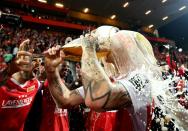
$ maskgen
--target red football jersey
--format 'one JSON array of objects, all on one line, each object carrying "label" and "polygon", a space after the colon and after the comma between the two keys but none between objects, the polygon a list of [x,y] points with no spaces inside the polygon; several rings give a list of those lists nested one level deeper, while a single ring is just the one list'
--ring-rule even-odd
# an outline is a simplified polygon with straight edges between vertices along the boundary
[{"label": "red football jersey", "polygon": [[179,67],[178,70],[178,74],[176,75],[180,76],[184,76],[185,74],[185,68],[181,67]]},{"label": "red football jersey", "polygon": [[174,71],[177,67],[176,63],[173,59],[172,61],[169,55],[167,55],[166,58],[166,62],[168,65],[171,71]]},{"label": "red football jersey", "polygon": [[1,87],[0,88],[0,104],[1,102],[0,109],[0,129],[3,131],[23,131],[25,121],[28,114],[30,110],[35,96],[37,92],[40,85],[39,81],[37,79],[33,79],[28,81],[24,84],[20,84],[15,80],[13,78],[9,78],[11,79],[8,79],[6,85]]},{"label": "red football jersey", "polygon": [[128,112],[125,110],[119,110],[121,111],[117,111],[103,112],[99,113],[92,111],[90,113],[88,117],[88,119],[86,125],[87,130],[92,131],[133,131],[132,122]]},{"label": "red football jersey", "polygon": [[40,131],[69,131],[68,116],[67,109],[65,109],[57,108],[51,95],[48,88],[48,83],[46,80],[42,89],[43,90],[42,105],[42,120],[40,128]]},{"label": "red football jersey", "polygon": [[[135,131],[133,126],[133,122],[130,113],[126,110],[120,110],[116,111],[104,112],[98,113],[94,111],[91,111],[88,116],[86,124],[86,129],[89,131]],[[152,116],[151,116],[152,114],[150,113],[152,108],[148,106],[147,111],[147,129],[145,130],[149,131],[151,124],[150,126]],[[152,106],[154,106],[153,104]]]}]

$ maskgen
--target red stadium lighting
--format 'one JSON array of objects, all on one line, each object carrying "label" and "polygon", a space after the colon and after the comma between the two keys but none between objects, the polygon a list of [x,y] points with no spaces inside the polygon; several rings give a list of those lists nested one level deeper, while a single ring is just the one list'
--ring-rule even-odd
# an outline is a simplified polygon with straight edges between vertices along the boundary
[{"label": "red stadium lighting", "polygon": [[185,9],[187,7],[185,6],[181,6],[183,7],[179,8],[179,11],[181,11]]},{"label": "red stadium lighting", "polygon": [[151,12],[151,10],[149,10],[145,12],[145,15],[149,15]]},{"label": "red stadium lighting", "polygon": [[162,4],[163,3],[167,2],[167,0],[162,0]]},{"label": "red stadium lighting", "polygon": [[147,27],[152,28],[155,26],[152,24]]},{"label": "red stadium lighting", "polygon": [[164,21],[168,19],[168,16],[166,16],[161,19]]},{"label": "red stadium lighting", "polygon": [[38,2],[44,3],[48,3],[47,2],[46,0],[38,0]]},{"label": "red stadium lighting", "polygon": [[126,2],[123,6],[124,8],[128,7],[129,3],[130,2]]},{"label": "red stadium lighting", "polygon": [[109,18],[114,19],[116,18],[116,15],[113,15]]},{"label": "red stadium lighting", "polygon": [[84,13],[88,13],[89,12],[89,8],[85,8],[84,11]]},{"label": "red stadium lighting", "polygon": [[55,3],[55,6],[59,8],[63,8],[65,6],[61,3]]}]

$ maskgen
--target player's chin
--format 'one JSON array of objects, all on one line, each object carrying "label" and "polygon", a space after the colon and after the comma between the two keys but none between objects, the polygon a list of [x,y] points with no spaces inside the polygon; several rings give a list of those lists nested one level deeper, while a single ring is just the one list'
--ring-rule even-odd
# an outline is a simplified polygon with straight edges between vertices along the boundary
[{"label": "player's chin", "polygon": [[20,67],[19,65],[19,70],[22,71],[28,72],[32,72],[32,68],[33,70],[32,65],[21,65]]}]

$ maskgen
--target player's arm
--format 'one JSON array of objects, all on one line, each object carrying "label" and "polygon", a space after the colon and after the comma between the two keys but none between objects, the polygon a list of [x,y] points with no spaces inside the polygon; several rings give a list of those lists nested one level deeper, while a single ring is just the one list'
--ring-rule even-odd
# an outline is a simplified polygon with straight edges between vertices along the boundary
[{"label": "player's arm", "polygon": [[98,111],[110,110],[124,108],[130,105],[131,104],[131,100],[128,92],[125,87],[121,84],[117,82],[116,83],[112,83],[108,77],[98,61],[96,54],[96,45],[98,44],[96,38],[89,36],[91,37],[88,37],[82,38],[82,47],[83,51],[82,58],[81,63],[82,61],[82,73],[83,83],[85,91],[85,101],[86,105],[95,110]]},{"label": "player's arm", "polygon": [[59,73],[58,66],[63,61],[64,53],[62,52],[60,52],[60,48],[57,46],[58,47],[54,47],[48,50],[48,52],[45,56],[45,68],[47,75],[47,79],[49,83],[49,86],[48,86],[52,96],[57,106],[61,108],[69,108],[74,107],[84,102],[83,96],[80,95],[83,93],[80,93],[82,89],[82,87],[78,89],[74,90],[69,90],[62,81]]},{"label": "player's arm", "polygon": [[[20,44],[19,49],[19,50],[16,57],[7,65],[8,64],[4,64],[4,68],[0,69],[1,70],[0,73],[0,86],[5,84],[8,78],[9,77],[13,74],[19,71],[25,71],[25,68],[24,70],[23,65],[26,65],[30,63],[27,61],[28,59],[29,58],[33,56],[32,55],[31,51],[26,49],[28,46],[30,41],[28,40],[30,39],[27,39],[25,40]],[[25,58],[26,56],[27,58]]]}]

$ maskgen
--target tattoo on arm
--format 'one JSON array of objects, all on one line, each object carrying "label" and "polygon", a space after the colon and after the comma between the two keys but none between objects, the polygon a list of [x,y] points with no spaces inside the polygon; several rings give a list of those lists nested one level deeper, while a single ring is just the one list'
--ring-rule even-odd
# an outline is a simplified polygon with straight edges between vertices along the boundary
[{"label": "tattoo on arm", "polygon": [[56,88],[58,92],[57,91],[58,95],[63,96],[63,90],[62,86],[58,80],[58,78],[54,78],[54,80],[53,78],[51,82],[53,83],[51,83],[54,89],[55,88]]},{"label": "tattoo on arm", "polygon": [[120,83],[118,82],[115,87],[110,87],[108,91],[105,92],[99,96],[95,96],[95,90],[96,92],[99,88],[103,88],[104,85],[106,86],[108,85],[103,84],[107,82],[106,81],[105,79],[97,81],[93,80],[91,80],[89,81],[87,86],[85,90],[86,91],[88,91],[85,93],[89,93],[90,99],[94,102],[98,100],[101,100],[103,102],[102,107],[103,110],[108,110],[119,109],[124,108],[131,105],[132,104],[131,101],[129,94],[125,87]]},{"label": "tattoo on arm", "polygon": [[[68,91],[66,90],[70,90],[68,89],[64,89],[67,88],[66,86],[61,84],[58,80],[59,79],[53,79],[52,82],[53,80],[53,85],[58,91],[58,95],[63,96],[64,93]],[[70,96],[71,96],[75,95],[73,96],[77,95],[80,96],[80,94],[76,89],[71,91],[70,92]]]},{"label": "tattoo on arm", "polygon": [[[119,82],[117,83],[116,84],[115,88],[119,88],[119,89],[118,93],[114,94],[115,95],[109,94],[111,95],[111,99],[107,99],[109,100],[105,102],[107,103],[104,107],[103,105],[103,109],[107,110],[120,109],[125,108],[131,105],[132,104],[130,96],[128,92],[124,86],[120,83]],[[109,104],[112,103],[113,103],[113,105]]]},{"label": "tattoo on arm", "polygon": [[58,107],[68,108],[72,108],[76,107],[80,104],[83,103],[83,100],[81,96],[77,90],[74,90],[70,91],[63,82],[62,82],[60,77],[58,76],[54,76],[50,75],[52,76],[48,76],[49,85],[49,89],[52,96],[54,100],[54,101]]},{"label": "tattoo on arm", "polygon": [[99,88],[104,81],[105,83],[105,80],[100,80],[96,82],[93,80],[91,80],[88,85],[89,91],[91,98],[92,101],[94,101],[98,100],[107,96],[108,98],[109,94],[110,96],[111,90],[108,91],[103,94],[103,95],[96,97],[93,95],[93,92]]},{"label": "tattoo on arm", "polygon": [[61,84],[58,79],[58,77],[56,77],[48,76],[49,87],[48,85],[50,93],[54,101],[59,108],[63,107],[62,106],[62,102],[61,99],[63,99],[63,89]]}]

